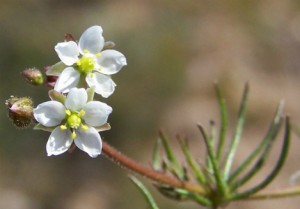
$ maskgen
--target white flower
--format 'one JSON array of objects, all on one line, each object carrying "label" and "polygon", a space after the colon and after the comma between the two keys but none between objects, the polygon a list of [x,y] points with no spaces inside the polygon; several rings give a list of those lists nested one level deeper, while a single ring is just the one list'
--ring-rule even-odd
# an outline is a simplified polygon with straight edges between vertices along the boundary
[{"label": "white flower", "polygon": [[[110,76],[120,71],[123,66],[127,65],[126,59],[124,55],[118,51],[109,49],[102,51],[105,43],[102,35],[103,29],[99,26],[92,26],[85,31],[81,36],[78,43],[71,41],[58,43],[55,47],[55,50],[64,65],[63,70],[60,74],[55,86],[54,89],[59,92],[66,93],[72,88],[78,86],[84,79],[89,87],[94,87],[96,93],[101,95],[106,98],[110,96],[114,92],[116,84],[113,81]],[[51,75],[51,71],[46,74]],[[56,74],[52,72],[52,75]]]},{"label": "white flower", "polygon": [[50,129],[52,132],[47,142],[46,149],[48,156],[61,154],[67,151],[74,141],[75,144],[78,148],[87,153],[92,157],[96,157],[101,153],[102,145],[101,137],[98,132],[103,125],[107,124],[108,115],[112,112],[112,108],[106,104],[98,101],[88,101],[88,95],[85,89],[72,88],[63,102],[55,101],[51,101],[45,102],[37,106],[33,111],[34,116],[37,121],[41,127],[38,128],[43,130]]}]

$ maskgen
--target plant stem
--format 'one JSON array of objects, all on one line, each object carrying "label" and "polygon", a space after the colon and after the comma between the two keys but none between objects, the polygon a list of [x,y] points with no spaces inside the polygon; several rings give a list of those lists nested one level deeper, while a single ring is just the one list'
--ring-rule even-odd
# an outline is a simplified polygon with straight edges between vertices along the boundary
[{"label": "plant stem", "polygon": [[149,167],[147,167],[137,162],[123,154],[114,148],[103,141],[103,145],[102,150],[105,155],[110,159],[117,164],[130,170],[134,172],[150,179],[159,183],[166,184],[170,186],[172,186],[176,188],[181,188],[204,196],[205,192],[204,188],[198,185],[187,182],[181,181],[171,176],[169,176],[163,173],[156,171]]}]

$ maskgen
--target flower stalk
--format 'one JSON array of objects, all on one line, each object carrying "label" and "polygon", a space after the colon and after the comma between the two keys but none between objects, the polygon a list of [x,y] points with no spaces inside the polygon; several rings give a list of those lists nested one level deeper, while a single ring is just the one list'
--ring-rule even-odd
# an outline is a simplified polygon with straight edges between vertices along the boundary
[{"label": "flower stalk", "polygon": [[154,181],[158,183],[169,185],[178,188],[182,188],[195,193],[199,194],[203,194],[206,192],[205,191],[201,186],[187,182],[182,181],[177,179],[176,178],[157,171],[151,168],[141,164],[123,154],[119,151],[114,148],[107,143],[103,141],[102,147],[102,151],[104,155],[110,159],[115,163],[130,170]]}]

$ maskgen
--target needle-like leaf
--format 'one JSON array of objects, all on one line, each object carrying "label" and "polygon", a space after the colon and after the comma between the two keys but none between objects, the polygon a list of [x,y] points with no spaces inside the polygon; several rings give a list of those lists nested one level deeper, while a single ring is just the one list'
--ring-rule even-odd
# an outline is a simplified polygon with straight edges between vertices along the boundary
[{"label": "needle-like leaf", "polygon": [[244,123],[245,119],[246,107],[249,89],[249,87],[248,82],[245,86],[244,91],[242,98],[238,116],[237,124],[236,128],[235,133],[230,146],[229,151],[226,158],[224,168],[224,177],[226,181],[229,177],[229,175],[234,158],[236,151],[240,141]]},{"label": "needle-like leaf", "polygon": [[274,168],[271,172],[261,183],[257,185],[252,188],[240,193],[238,193],[234,195],[229,199],[231,200],[235,200],[244,199],[248,197],[262,189],[266,187],[277,175],[281,169],[284,164],[285,160],[286,160],[289,148],[290,140],[290,134],[291,130],[290,124],[288,116],[286,119],[285,126],[284,140],[281,151],[280,156]]},{"label": "needle-like leaf", "polygon": [[206,181],[205,177],[200,168],[198,164],[191,154],[190,151],[189,146],[188,148],[187,142],[179,137],[178,136],[178,140],[180,144],[182,150],[186,158],[188,164],[192,170],[195,175],[196,179],[199,184],[203,185],[207,182]]},{"label": "needle-like leaf", "polygon": [[159,139],[161,140],[164,150],[166,154],[166,156],[169,162],[166,162],[167,166],[169,166],[173,172],[178,178],[183,180],[185,178],[185,174],[183,169],[181,165],[178,162],[168,142],[168,140],[163,131],[159,131]]},{"label": "needle-like leaf", "polygon": [[129,177],[131,180],[143,194],[151,208],[152,209],[159,209],[159,208],[155,202],[151,194],[143,184],[143,183],[134,176],[132,175],[129,176]]},{"label": "needle-like leaf", "polygon": [[[282,101],[278,106],[277,110],[272,123],[266,135],[258,146],[247,158],[231,175],[228,181],[229,183],[234,181],[239,174],[241,174],[253,161],[260,153],[261,153],[263,149],[264,151],[260,158],[254,166],[253,165],[252,171],[249,172],[248,176],[256,170],[258,171],[259,169],[263,164],[264,159],[265,159],[268,152],[274,140],[275,140],[280,128],[282,120],[282,115],[284,104]],[[243,182],[245,180],[245,176],[244,178]]]},{"label": "needle-like leaf", "polygon": [[215,83],[215,89],[219,106],[220,112],[221,121],[220,126],[220,133],[218,143],[217,151],[217,155],[216,156],[218,161],[220,161],[220,157],[221,158],[223,153],[225,140],[227,129],[227,109],[225,100],[221,93],[221,92],[217,83]]}]

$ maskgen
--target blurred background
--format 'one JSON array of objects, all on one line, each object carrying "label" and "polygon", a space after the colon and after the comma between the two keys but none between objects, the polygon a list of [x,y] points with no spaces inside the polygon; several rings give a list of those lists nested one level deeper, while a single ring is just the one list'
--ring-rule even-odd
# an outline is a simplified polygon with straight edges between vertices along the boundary
[{"label": "blurred background", "polygon": [[[32,97],[36,105],[47,100],[47,87],[30,87],[20,78],[20,73],[24,68],[33,67],[42,68],[57,62],[58,58],[54,50],[55,44],[63,40],[65,33],[71,33],[78,39],[84,30],[93,25],[101,25],[104,30],[104,38],[116,42],[116,49],[127,56],[128,66],[112,77],[118,86],[114,94],[104,101],[115,109],[109,120],[113,130],[101,133],[103,139],[128,155],[145,164],[150,164],[152,149],[157,138],[157,131],[162,127],[170,137],[175,150],[179,150],[174,135],[179,134],[189,136],[194,154],[201,160],[203,144],[195,124],[200,123],[207,127],[211,118],[219,125],[218,110],[213,85],[214,81],[218,80],[229,107],[230,128],[235,125],[239,103],[244,85],[248,81],[250,85],[250,96],[248,108],[246,127],[237,155],[236,166],[254,148],[265,134],[277,105],[282,98],[286,101],[285,111],[290,115],[295,126],[300,126],[300,2],[295,0],[273,0],[251,1],[229,0],[221,1],[201,0],[126,0],[120,1],[40,0],[0,0],[0,99],[3,105],[0,112],[0,209],[134,209],[149,208],[142,196],[128,179],[126,170],[121,169],[103,156],[92,160],[87,154],[77,150],[72,154],[66,154],[55,157],[47,157],[45,147],[49,133],[27,129],[18,130],[8,121],[5,100],[11,95]],[[300,169],[299,156],[300,142],[298,136],[294,136],[288,160],[279,176],[267,189],[274,189],[288,186],[290,176]],[[228,208],[249,208],[295,208],[300,202],[300,197],[286,199],[231,203]],[[158,194],[149,181],[143,181],[148,185],[161,208],[188,209],[200,208],[197,204],[190,202],[177,203]],[[281,144],[281,135],[266,166],[251,183],[255,183],[268,174],[278,156]]]}]

